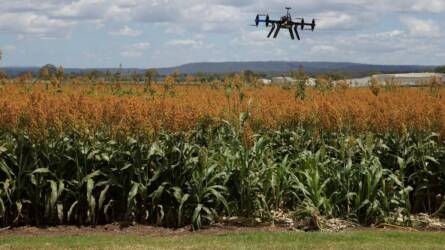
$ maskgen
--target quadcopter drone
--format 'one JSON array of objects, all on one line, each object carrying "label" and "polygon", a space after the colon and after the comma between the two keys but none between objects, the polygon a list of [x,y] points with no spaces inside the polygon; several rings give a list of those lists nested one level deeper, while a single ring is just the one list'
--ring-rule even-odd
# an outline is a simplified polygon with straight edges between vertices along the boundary
[{"label": "quadcopter drone", "polygon": [[[301,21],[293,21],[290,12],[291,8],[286,6],[287,13],[284,17],[283,15],[280,20],[271,20],[268,14],[258,14],[256,17],[254,26],[258,27],[259,23],[265,23],[266,27],[273,25],[267,37],[270,38],[273,32],[274,34],[273,38],[277,38],[278,35],[281,29],[288,29],[290,34],[291,39],[293,40],[295,39],[294,32],[298,40],[300,40],[300,36],[298,32],[298,27],[302,30],[309,30],[314,31],[316,26],[316,21],[314,18],[311,23],[305,23],[304,18],[295,18]],[[310,27],[309,29],[305,29],[306,25]]]}]

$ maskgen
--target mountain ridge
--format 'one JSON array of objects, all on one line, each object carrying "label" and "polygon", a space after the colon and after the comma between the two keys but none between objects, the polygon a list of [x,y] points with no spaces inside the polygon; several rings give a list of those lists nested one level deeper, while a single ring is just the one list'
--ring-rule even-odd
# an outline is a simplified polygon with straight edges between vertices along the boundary
[{"label": "mountain ridge", "polygon": [[[249,70],[257,73],[274,74],[283,73],[298,69],[301,65],[308,74],[342,73],[354,76],[364,76],[374,72],[387,73],[425,72],[434,70],[437,66],[413,65],[388,65],[370,64],[343,62],[325,62],[321,61],[317,62],[301,61],[244,61],[239,62],[234,61],[230,62],[199,62],[183,64],[178,66],[170,67],[160,67],[156,69],[160,75],[166,75],[178,71],[183,74],[196,74],[200,73],[215,74],[226,74]],[[9,75],[15,76],[27,72],[38,73],[40,67],[5,67],[0,68]],[[119,68],[65,68],[66,74],[75,73],[82,73],[94,70],[103,72],[107,71],[116,72]],[[134,72],[141,73],[146,69],[136,68],[123,68],[123,73],[130,73]]]}]

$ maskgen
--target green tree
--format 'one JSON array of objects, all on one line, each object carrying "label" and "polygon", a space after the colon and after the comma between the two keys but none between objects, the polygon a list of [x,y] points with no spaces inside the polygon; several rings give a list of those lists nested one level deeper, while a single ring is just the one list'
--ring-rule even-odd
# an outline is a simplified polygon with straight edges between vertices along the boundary
[{"label": "green tree", "polygon": [[187,84],[191,84],[195,83],[196,79],[194,76],[190,75],[186,75],[185,80],[185,81]]},{"label": "green tree", "polygon": [[430,86],[431,95],[438,96],[440,88],[442,84],[442,80],[441,77],[435,76],[429,81],[428,85]]},{"label": "green tree", "polygon": [[133,83],[139,84],[141,79],[141,77],[139,73],[135,71],[131,73],[131,79]]},{"label": "green tree", "polygon": [[291,74],[296,81],[296,90],[295,97],[301,100],[303,100],[305,99],[305,95],[306,85],[309,78],[307,74],[306,74],[302,65],[300,65],[299,69]]},{"label": "green tree", "polygon": [[32,73],[28,72],[21,74],[18,79],[20,79],[18,80],[22,83],[28,84],[31,83],[32,79],[33,78]]},{"label": "green tree", "polygon": [[150,69],[146,70],[145,75],[145,83],[144,92],[147,93],[147,91],[151,95],[153,96],[154,92],[155,93],[154,89],[151,88],[151,85],[155,80],[158,76],[158,74],[157,70],[153,68],[154,69]]},{"label": "green tree", "polygon": [[206,73],[200,71],[195,74],[196,79],[202,83],[206,78]]},{"label": "green tree", "polygon": [[101,72],[97,70],[92,70],[88,72],[87,71],[86,75],[90,82],[95,83],[96,83],[97,79],[101,77]]},{"label": "green tree", "polygon": [[151,85],[151,82],[152,84],[154,80],[158,77],[158,73],[156,69],[152,68],[154,69],[150,69],[146,70],[145,75],[145,81],[147,85]]},{"label": "green tree", "polygon": [[329,74],[328,73],[329,78],[333,81],[337,81],[344,80],[350,78],[346,73],[340,72],[333,72]]},{"label": "green tree", "polygon": [[177,68],[171,75],[174,79],[177,84],[179,81],[179,79],[181,75],[179,70]]},{"label": "green tree", "polygon": [[39,78],[43,80],[48,80],[50,75],[48,69],[49,68],[43,67],[42,67],[39,72]]},{"label": "green tree", "polygon": [[[0,79],[2,82],[3,84],[3,80],[7,78],[7,74],[5,72],[0,70]],[[2,51],[0,48],[0,62],[2,61],[3,57]]]},{"label": "green tree", "polygon": [[61,65],[58,69],[56,73],[56,76],[58,80],[58,84],[59,86],[57,87],[61,88],[64,78],[65,74],[64,67]]},{"label": "green tree", "polygon": [[122,72],[123,74],[122,70],[123,72],[122,68],[122,64],[121,63],[117,71],[115,72],[114,77],[114,81],[118,82],[120,83],[122,79]]},{"label": "green tree", "polygon": [[329,75],[320,75],[316,77],[316,88],[321,91],[324,92],[331,90],[333,86],[332,81],[332,80]]},{"label": "green tree", "polygon": [[255,83],[256,81],[256,75],[253,71],[249,70],[245,70],[247,71],[244,71],[244,77],[247,83]]},{"label": "green tree", "polygon": [[[441,73],[445,74],[445,66],[440,66],[442,67],[438,67],[434,70],[436,71],[434,72]],[[1,57],[0,59],[1,61]]]},{"label": "green tree", "polygon": [[8,78],[7,74],[3,71],[0,71],[0,80],[3,80]]},{"label": "green tree", "polygon": [[43,71],[46,71],[47,75],[46,78],[42,78],[45,80],[47,80],[51,77],[56,75],[58,70],[57,69],[54,65],[50,64],[48,64],[44,66],[40,69],[40,73],[39,75],[41,76]]},{"label": "green tree", "polygon": [[372,93],[376,96],[378,96],[380,92],[381,88],[381,84],[379,80],[377,79],[379,78],[373,77],[372,76],[370,83],[370,89]]},{"label": "green tree", "polygon": [[112,80],[113,75],[112,74],[110,70],[107,70],[105,73],[105,78],[107,82],[111,82]]}]

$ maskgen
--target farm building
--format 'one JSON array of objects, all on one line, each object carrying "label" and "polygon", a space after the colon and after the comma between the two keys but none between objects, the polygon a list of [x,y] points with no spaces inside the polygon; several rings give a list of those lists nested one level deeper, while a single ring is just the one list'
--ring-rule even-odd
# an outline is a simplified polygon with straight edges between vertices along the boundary
[{"label": "farm building", "polygon": [[[384,85],[391,82],[402,86],[416,86],[427,85],[435,76],[445,85],[445,74],[435,73],[405,73],[403,74],[383,74],[373,75],[372,77],[368,77],[349,79],[347,81],[351,87],[366,87],[370,86],[371,81],[373,78],[378,80],[382,85]],[[289,77],[273,77],[271,80],[267,79],[259,79],[258,81],[266,85],[273,84],[277,84],[294,83],[297,81],[293,78]],[[312,87],[316,86],[316,78],[308,78],[306,85]],[[333,81],[334,85],[336,85],[338,81]]]},{"label": "farm building", "polygon": [[289,83],[293,83],[297,81],[293,78],[289,77],[272,77],[272,83],[279,84]]},{"label": "farm building", "polygon": [[270,85],[272,82],[272,80],[267,79],[263,78],[261,79],[256,80],[258,81],[258,83],[266,85]]},{"label": "farm building", "polygon": [[351,87],[368,87],[370,84],[371,77],[363,77],[365,78],[361,78],[349,79],[348,82],[349,83]]},{"label": "farm building", "polygon": [[387,83],[394,83],[398,84],[402,86],[416,86],[427,85],[435,76],[445,85],[445,74],[433,73],[406,73],[404,74],[382,74],[374,75],[371,77],[358,78],[354,79],[349,79],[348,81],[351,87],[366,87],[370,85],[371,79],[377,79],[383,86]]},{"label": "farm building", "polygon": [[445,84],[445,74],[433,73],[406,73],[404,74],[384,74],[374,75],[373,77],[383,84],[387,83],[392,82],[399,84],[403,86],[412,86],[427,85],[432,79],[436,77],[444,84]]},{"label": "farm building", "polygon": [[[273,77],[269,83],[280,84],[290,83],[293,84],[297,82],[297,80],[293,78],[289,77]],[[314,87],[316,84],[316,79],[314,78],[308,78],[306,84],[307,86]]]}]

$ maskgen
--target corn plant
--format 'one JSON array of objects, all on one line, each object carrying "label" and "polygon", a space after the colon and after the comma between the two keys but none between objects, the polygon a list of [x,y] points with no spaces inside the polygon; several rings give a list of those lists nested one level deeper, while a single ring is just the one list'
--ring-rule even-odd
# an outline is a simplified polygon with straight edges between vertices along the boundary
[{"label": "corn plant", "polygon": [[445,145],[437,134],[409,132],[404,134],[388,133],[347,134],[342,132],[317,134],[316,130],[297,129],[265,130],[253,136],[251,144],[245,143],[245,134],[241,129],[247,120],[241,116],[240,125],[233,126],[228,122],[214,120],[186,132],[163,132],[153,135],[138,134],[116,137],[99,130],[88,134],[77,132],[69,133],[53,130],[43,138],[35,138],[19,128],[14,131],[5,130],[0,132],[0,225],[5,226],[34,225],[93,225],[117,222],[125,224],[139,223],[178,228],[189,224],[194,231],[217,220],[222,216],[260,217],[264,219],[271,219],[273,210],[295,211],[315,218],[319,216],[340,217],[355,220],[364,225],[368,225],[386,221],[397,222],[400,214],[404,219],[403,223],[410,224],[409,215],[420,212],[443,216],[445,175]]}]

